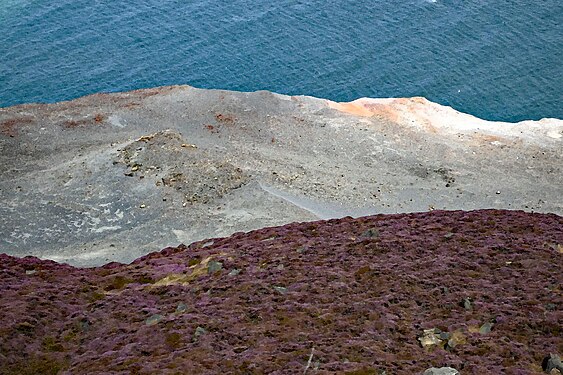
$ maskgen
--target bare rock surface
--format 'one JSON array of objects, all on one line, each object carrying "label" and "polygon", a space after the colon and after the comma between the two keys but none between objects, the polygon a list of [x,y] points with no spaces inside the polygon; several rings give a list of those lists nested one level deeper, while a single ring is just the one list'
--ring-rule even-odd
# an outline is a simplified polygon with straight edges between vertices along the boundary
[{"label": "bare rock surface", "polygon": [[31,255],[81,266],[96,266],[111,261],[127,262],[164,247],[286,223],[372,214],[415,212],[442,209],[500,208],[563,214],[562,121],[554,119],[516,124],[489,123],[418,98],[397,100],[364,99],[350,103],[336,103],[309,97],[292,97],[265,92],[243,93],[175,86],[121,93],[94,95],[67,102],[45,105],[31,104],[0,109],[0,251],[17,256]]},{"label": "bare rock surface", "polygon": [[377,216],[288,224],[167,249],[141,257],[129,265],[113,263],[97,268],[79,268],[33,257],[17,258],[0,254],[0,374],[102,374],[113,373],[164,374],[268,374],[407,374],[440,373],[483,374],[540,374],[543,370],[556,371],[563,348],[563,303],[562,294],[563,218],[557,215],[498,210],[450,211]]}]

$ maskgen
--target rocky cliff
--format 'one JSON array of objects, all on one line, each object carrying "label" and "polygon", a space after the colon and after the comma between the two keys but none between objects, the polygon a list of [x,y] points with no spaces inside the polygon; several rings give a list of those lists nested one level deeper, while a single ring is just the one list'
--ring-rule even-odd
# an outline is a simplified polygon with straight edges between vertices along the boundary
[{"label": "rocky cliff", "polygon": [[309,97],[290,97],[267,92],[241,93],[176,86],[122,93],[93,95],[68,102],[45,105],[32,104],[0,109],[0,249],[15,256],[33,255],[76,265],[96,266],[111,261],[127,262],[161,248],[244,231],[294,222],[382,213],[398,213],[448,209],[500,208],[563,214],[562,120],[550,120],[512,124],[489,123],[421,99],[363,99],[350,103],[336,103]]}]

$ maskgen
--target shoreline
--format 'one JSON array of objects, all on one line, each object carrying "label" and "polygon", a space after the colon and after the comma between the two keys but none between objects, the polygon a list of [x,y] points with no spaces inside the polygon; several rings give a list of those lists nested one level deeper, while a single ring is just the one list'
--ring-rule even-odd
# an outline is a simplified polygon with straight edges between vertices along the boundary
[{"label": "shoreline", "polygon": [[147,91],[162,90],[179,87],[186,87],[199,90],[228,92],[244,94],[249,94],[263,92],[268,92],[275,95],[290,97],[303,97],[326,101],[332,108],[360,116],[365,117],[384,114],[382,110],[386,107],[393,108],[401,108],[410,107],[411,111],[415,109],[419,110],[426,107],[434,111],[442,111],[447,112],[450,117],[453,113],[488,123],[503,124],[544,123],[563,122],[563,119],[550,117],[543,117],[537,120],[531,119],[524,119],[516,122],[496,120],[488,120],[437,102],[432,101],[423,96],[401,97],[403,96],[391,97],[362,97],[346,102],[335,101],[331,99],[303,94],[283,94],[268,90],[242,91],[217,88],[203,88],[194,86],[187,84],[176,84],[174,85],[168,85],[148,87],[129,90],[117,91],[103,91],[91,93],[73,98],[56,101],[34,102],[28,102],[0,107],[0,112],[18,107],[39,106],[54,105],[84,100],[86,98],[104,95],[117,95]]}]

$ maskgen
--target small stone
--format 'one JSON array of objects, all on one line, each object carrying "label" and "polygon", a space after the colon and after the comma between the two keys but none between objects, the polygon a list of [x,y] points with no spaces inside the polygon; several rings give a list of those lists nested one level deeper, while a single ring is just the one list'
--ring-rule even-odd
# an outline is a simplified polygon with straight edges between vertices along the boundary
[{"label": "small stone", "polygon": [[131,170],[132,171],[134,172],[138,170],[140,168],[136,165],[132,167]]},{"label": "small stone", "polygon": [[285,294],[287,292],[287,288],[280,286],[274,286],[273,288],[281,294]]},{"label": "small stone", "polygon": [[219,271],[223,268],[223,266],[221,262],[214,261],[210,261],[208,264],[207,271],[210,274],[215,273]]},{"label": "small stone", "polygon": [[439,333],[441,333],[441,331],[436,331],[436,329],[428,329],[423,331],[423,333],[418,339],[420,342],[422,347],[426,349],[428,349],[434,346],[440,345],[442,344],[442,340],[440,338]]},{"label": "small stone", "polygon": [[464,298],[462,301],[462,306],[467,310],[471,310],[472,308],[472,303],[470,298]]},{"label": "small stone", "polygon": [[556,354],[550,353],[550,355],[549,356],[544,358],[542,362],[542,366],[543,370],[547,373],[551,373],[553,369],[554,370],[558,370],[562,375],[563,373],[563,363],[560,357]]},{"label": "small stone", "polygon": [[486,334],[490,333],[494,324],[489,322],[485,323],[479,328],[479,333],[482,334]]},{"label": "small stone", "polygon": [[500,191],[496,191],[497,196],[498,195],[502,193]]},{"label": "small stone", "polygon": [[277,270],[280,271],[284,270],[284,266],[283,264],[279,264],[277,267]]},{"label": "small stone", "polygon": [[234,276],[238,275],[241,271],[240,269],[234,269],[230,271],[228,275],[229,276]]},{"label": "small stone", "polygon": [[201,336],[206,334],[207,332],[203,327],[199,326],[195,329],[194,336],[194,340],[196,340]]},{"label": "small stone", "polygon": [[208,247],[213,245],[214,243],[214,241],[208,241],[204,243],[201,247],[202,248]]},{"label": "small stone", "polygon": [[187,305],[185,303],[181,302],[182,303],[179,303],[175,311],[177,313],[182,313],[186,311],[187,309]]},{"label": "small stone", "polygon": [[27,270],[25,271],[26,275],[32,275],[36,273],[38,271],[34,270]]},{"label": "small stone", "polygon": [[423,374],[424,375],[459,375],[459,372],[455,369],[450,367],[446,367],[436,368],[432,367],[432,368],[426,370]]},{"label": "small stone", "polygon": [[146,205],[144,204],[142,204],[138,207],[142,208],[146,208]]},{"label": "small stone", "polygon": [[147,319],[146,320],[146,325],[150,326],[155,325],[160,322],[163,318],[163,316],[159,314],[155,314],[153,315]]}]

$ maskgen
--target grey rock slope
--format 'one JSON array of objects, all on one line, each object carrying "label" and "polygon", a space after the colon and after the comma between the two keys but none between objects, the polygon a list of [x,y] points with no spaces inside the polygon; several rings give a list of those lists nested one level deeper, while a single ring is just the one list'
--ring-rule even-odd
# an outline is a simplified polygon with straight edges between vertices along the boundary
[{"label": "grey rock slope", "polygon": [[[503,208],[563,214],[562,142],[560,138],[500,137],[450,127],[447,132],[405,125],[388,116],[364,116],[338,111],[326,100],[307,97],[291,97],[265,92],[245,93],[197,89],[184,85],[123,93],[97,94],[72,101],[46,105],[32,104],[0,109],[0,251],[17,256],[32,255],[82,266],[94,266],[112,261],[127,262],[162,247],[292,222],[371,214],[453,209]],[[550,134],[560,135],[563,127],[551,124]]]}]

